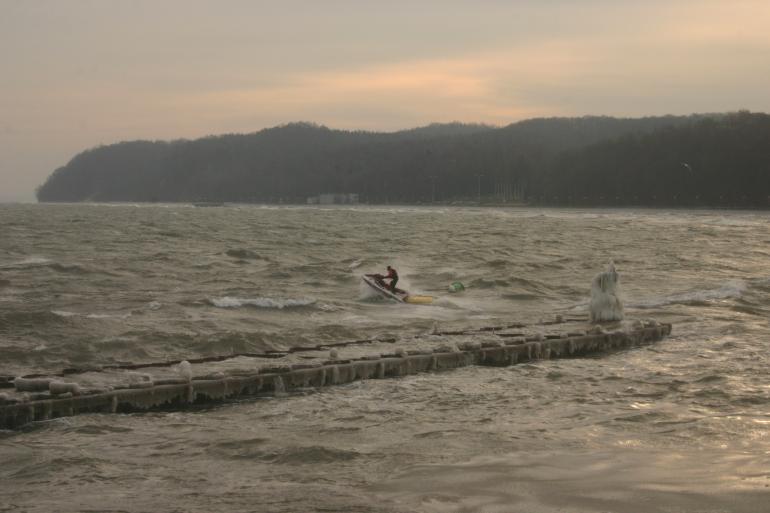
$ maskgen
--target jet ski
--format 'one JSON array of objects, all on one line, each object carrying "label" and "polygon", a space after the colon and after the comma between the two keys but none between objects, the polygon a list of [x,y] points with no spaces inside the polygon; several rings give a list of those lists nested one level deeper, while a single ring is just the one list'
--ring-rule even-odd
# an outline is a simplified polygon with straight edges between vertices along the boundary
[{"label": "jet ski", "polygon": [[402,303],[419,304],[430,304],[433,300],[432,296],[411,295],[405,290],[397,288],[393,290],[384,282],[384,277],[379,274],[366,274],[362,276],[363,281],[382,296]]}]

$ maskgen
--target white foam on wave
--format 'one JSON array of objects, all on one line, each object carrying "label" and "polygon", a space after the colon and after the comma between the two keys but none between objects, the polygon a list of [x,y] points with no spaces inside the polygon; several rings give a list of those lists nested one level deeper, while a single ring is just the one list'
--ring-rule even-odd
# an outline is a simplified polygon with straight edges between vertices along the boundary
[{"label": "white foam on wave", "polygon": [[248,306],[262,308],[282,309],[286,308],[299,307],[315,304],[316,300],[311,298],[287,299],[265,297],[251,298],[239,298],[226,296],[221,298],[214,298],[210,299],[211,304],[220,308],[238,308]]},{"label": "white foam on wave", "polygon": [[61,317],[71,317],[79,315],[78,313],[60,310],[51,310],[51,313]]},{"label": "white foam on wave", "polygon": [[725,283],[718,288],[697,290],[689,292],[671,295],[666,297],[646,300],[633,304],[634,307],[643,308],[652,308],[675,304],[689,304],[695,302],[704,302],[738,298],[742,296],[747,288],[747,284],[742,280],[732,280]]},{"label": "white foam on wave", "polygon": [[359,283],[359,300],[366,301],[376,299],[381,299],[382,297],[380,294],[362,280]]},{"label": "white foam on wave", "polygon": [[65,318],[78,316],[87,318],[92,319],[107,319],[111,318],[126,319],[130,317],[132,313],[118,314],[103,314],[95,313],[85,314],[61,310],[50,310],[53,314]]},{"label": "white foam on wave", "polygon": [[29,267],[33,267],[46,265],[52,263],[52,260],[42,257],[29,257],[25,259],[20,261],[7,264],[0,265],[0,268],[4,269],[8,269]]},{"label": "white foam on wave", "polygon": [[113,318],[126,319],[130,317],[131,313],[130,312],[125,314],[101,314],[93,313],[85,315],[86,318],[93,319],[104,319]]}]

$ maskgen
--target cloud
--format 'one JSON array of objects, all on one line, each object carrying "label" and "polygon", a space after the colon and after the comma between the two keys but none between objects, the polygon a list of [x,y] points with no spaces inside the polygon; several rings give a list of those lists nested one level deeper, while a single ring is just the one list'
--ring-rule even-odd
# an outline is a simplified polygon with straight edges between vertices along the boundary
[{"label": "cloud", "polygon": [[[633,116],[747,109],[770,110],[766,86],[770,81],[770,3],[763,0],[687,0],[624,2],[605,0],[529,2],[451,2],[379,4],[352,2],[275,4],[268,8],[252,1],[215,8],[207,3],[141,2],[119,8],[54,3],[41,8],[18,2],[0,22],[0,116],[13,130],[0,139],[1,172],[11,177],[34,173],[41,180],[58,164],[87,147],[126,139],[194,137],[225,132],[246,132],[292,121],[307,120],[347,129],[393,130],[444,121],[484,122],[501,125],[529,117],[594,114]],[[3,186],[18,182],[10,177]]]},{"label": "cloud", "polygon": [[[606,2],[589,2],[580,8],[561,4],[559,11],[570,23],[554,19],[555,27],[527,37],[502,38],[490,47],[433,58],[407,58],[385,63],[336,65],[334,69],[288,72],[282,80],[265,87],[225,88],[190,94],[180,98],[181,110],[201,108],[213,115],[230,116],[234,119],[313,120],[350,128],[398,128],[435,121],[478,121],[501,124],[532,116],[596,114],[625,115],[647,115],[742,108],[768,109],[770,101],[762,98],[761,86],[770,76],[770,65],[765,57],[770,51],[770,37],[765,29],[770,20],[770,4],[750,0],[726,4],[715,1],[683,2],[656,2],[628,7]],[[542,17],[533,23],[544,24]]]},{"label": "cloud", "polygon": [[[548,111],[545,105],[530,105],[517,101],[515,91],[522,85],[533,79],[555,83],[573,73],[586,59],[561,50],[550,44],[543,48],[527,48],[512,52],[495,51],[449,58],[412,60],[350,69],[293,74],[285,83],[266,87],[231,89],[189,94],[176,98],[180,109],[204,109],[212,115],[229,113],[236,115],[251,112],[281,116],[293,111],[295,119],[312,119],[307,115],[320,114],[323,122],[331,117],[343,122],[343,126],[350,126],[340,114],[359,108],[367,111],[382,110],[385,119],[369,119],[366,126],[373,129],[384,124],[400,128],[408,127],[410,118],[419,123],[456,120],[501,123]],[[515,82],[508,94],[501,98],[497,93],[510,81]],[[355,116],[348,116],[354,125],[364,120],[352,121]]]}]

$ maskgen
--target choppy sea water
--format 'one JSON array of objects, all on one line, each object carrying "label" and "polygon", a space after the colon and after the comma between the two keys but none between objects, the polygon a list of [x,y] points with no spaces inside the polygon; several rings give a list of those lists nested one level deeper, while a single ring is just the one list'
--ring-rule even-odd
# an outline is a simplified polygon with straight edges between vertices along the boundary
[{"label": "choppy sea water", "polygon": [[[590,359],[547,361],[504,368],[470,368],[393,380],[373,380],[272,398],[251,399],[193,411],[124,415],[87,415],[35,424],[19,432],[0,432],[0,511],[245,511],[722,512],[766,512],[770,503],[770,384],[767,352],[770,336],[770,212],[345,207],[341,208],[193,207],[179,205],[0,205],[0,374],[20,375],[94,365],[147,362],[385,336],[407,338],[434,328],[488,326],[504,321],[531,323],[558,315],[585,315],[591,278],[613,259],[619,271],[628,315],[674,323],[672,336],[652,346]],[[403,305],[371,300],[360,287],[360,273],[382,271],[388,263],[399,269],[403,288],[440,297],[434,305]],[[447,286],[458,279],[468,287],[462,294],[448,294]]]}]

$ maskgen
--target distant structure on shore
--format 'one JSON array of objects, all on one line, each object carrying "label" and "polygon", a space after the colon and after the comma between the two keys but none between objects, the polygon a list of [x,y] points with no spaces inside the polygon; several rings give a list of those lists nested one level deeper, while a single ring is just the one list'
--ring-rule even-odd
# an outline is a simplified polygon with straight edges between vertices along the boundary
[{"label": "distant structure on shore", "polygon": [[321,205],[344,204],[359,204],[359,195],[355,193],[327,193],[313,196],[307,198],[307,204],[312,205]]}]

